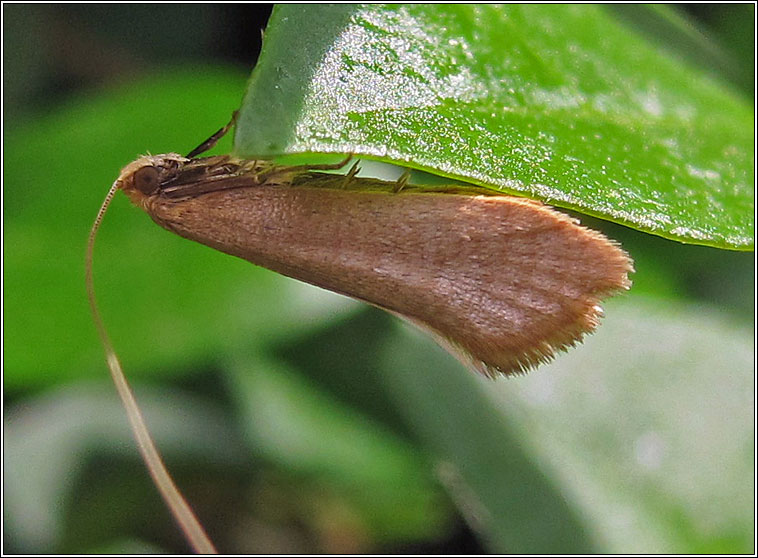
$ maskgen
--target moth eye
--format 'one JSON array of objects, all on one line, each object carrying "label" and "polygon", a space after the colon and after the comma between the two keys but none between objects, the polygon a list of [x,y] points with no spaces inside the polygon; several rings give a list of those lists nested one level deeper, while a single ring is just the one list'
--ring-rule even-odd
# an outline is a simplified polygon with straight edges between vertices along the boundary
[{"label": "moth eye", "polygon": [[133,182],[135,188],[145,194],[153,193],[159,186],[159,172],[154,166],[145,166],[135,172]]}]

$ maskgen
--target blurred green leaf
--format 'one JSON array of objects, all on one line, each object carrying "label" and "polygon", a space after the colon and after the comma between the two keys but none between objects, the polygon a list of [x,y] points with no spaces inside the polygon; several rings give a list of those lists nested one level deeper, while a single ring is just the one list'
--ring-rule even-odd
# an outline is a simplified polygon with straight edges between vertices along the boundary
[{"label": "blurred green leaf", "polygon": [[425,170],[508,192],[523,194],[679,241],[745,250],[753,247],[753,111],[735,93],[645,40],[604,7],[585,5],[413,5],[284,5],[276,8],[268,26],[263,54],[250,79],[234,142],[237,155],[268,157],[292,153],[354,153]]},{"label": "blurred green leaf", "polygon": [[86,550],[84,554],[103,555],[151,555],[168,554],[169,552],[164,549],[140,540],[124,538],[119,538],[106,544],[97,546]]},{"label": "blurred green leaf", "polygon": [[[7,133],[4,148],[4,289],[13,295],[4,299],[4,379],[6,388],[25,388],[78,377],[99,377],[106,372],[103,355],[91,318],[84,287],[84,250],[89,229],[104,195],[122,167],[144,152],[188,152],[226,121],[238,105],[245,77],[242,73],[215,67],[195,67],[163,73],[93,97],[80,100]],[[95,282],[102,313],[116,346],[131,374],[185,373],[220,349],[237,341],[258,342],[286,331],[288,335],[317,322],[324,312],[336,310],[322,305],[323,297],[302,297],[302,285],[162,231],[119,193],[105,220],[95,248]],[[229,150],[229,138],[218,149]]]},{"label": "blurred green leaf", "polygon": [[[112,386],[102,383],[74,383],[29,400],[25,405],[6,415],[4,422],[4,526],[8,535],[29,552],[55,553],[80,525],[67,526],[67,513],[73,513],[81,519],[89,511],[81,506],[80,495],[72,492],[88,458],[97,451],[134,456],[134,475],[145,485],[149,484],[147,472],[139,461],[137,449],[122,406]],[[196,397],[170,389],[137,389],[137,397],[156,443],[169,460],[181,455],[207,467],[211,465],[239,466],[247,457],[235,426],[223,410]],[[135,509],[130,495],[121,493],[113,487],[122,500],[112,502],[108,524],[119,521],[115,516],[145,517],[145,510]],[[92,533],[85,533],[83,539],[91,542]],[[155,493],[155,505],[161,505]],[[165,522],[172,521],[166,513]],[[103,516],[93,520],[103,522]]]},{"label": "blurred green leaf", "polygon": [[455,360],[434,348],[425,336],[418,334],[397,337],[387,344],[381,370],[387,391],[422,443],[436,459],[438,474],[469,524],[493,553],[590,554],[596,551],[577,513],[568,502],[559,483],[543,472],[539,458],[530,451],[531,436],[522,437],[514,431],[495,403],[487,399],[483,391],[495,387],[492,382],[463,369]]},{"label": "blurred green leaf", "polygon": [[705,20],[704,24],[713,32],[723,46],[733,57],[741,71],[733,74],[732,81],[740,85],[750,99],[754,96],[755,86],[755,56],[756,52],[755,39],[755,4],[751,3],[731,4],[720,4],[718,9],[710,9],[713,5],[698,6],[698,10]]},{"label": "blurred green leaf", "polygon": [[276,360],[247,356],[239,359],[229,367],[232,386],[246,419],[243,423],[256,453],[264,456],[289,470],[310,475],[317,484],[329,483],[341,490],[360,512],[362,522],[376,542],[416,541],[440,536],[450,519],[450,511],[430,474],[423,454],[381,424],[366,417],[361,410],[346,405],[324,391],[317,383],[307,380]]},{"label": "blurred green leaf", "polygon": [[538,553],[583,552],[624,553],[752,553],[754,536],[753,499],[755,478],[753,472],[753,333],[750,327],[735,326],[710,307],[673,304],[666,307],[631,296],[611,304],[604,324],[585,344],[526,377],[493,383],[463,374],[458,364],[419,335],[399,335],[387,345],[381,376],[405,419],[449,473],[449,488],[495,552]]}]

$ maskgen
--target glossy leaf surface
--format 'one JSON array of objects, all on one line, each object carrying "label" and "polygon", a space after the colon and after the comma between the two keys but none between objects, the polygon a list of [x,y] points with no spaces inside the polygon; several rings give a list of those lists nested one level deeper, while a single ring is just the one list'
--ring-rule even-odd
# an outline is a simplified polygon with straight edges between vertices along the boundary
[{"label": "glossy leaf surface", "polygon": [[401,5],[287,5],[276,8],[266,33],[263,53],[250,81],[234,141],[238,155],[267,157],[296,153],[354,153],[538,199],[679,241],[735,249],[753,248],[753,112],[742,98],[702,70],[679,60],[606,8],[587,5]]}]

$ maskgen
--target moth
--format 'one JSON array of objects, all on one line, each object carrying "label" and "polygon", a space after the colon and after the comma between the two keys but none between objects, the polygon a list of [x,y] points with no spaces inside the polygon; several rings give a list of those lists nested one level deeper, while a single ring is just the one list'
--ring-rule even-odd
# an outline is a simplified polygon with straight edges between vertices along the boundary
[{"label": "moth", "polygon": [[96,232],[113,197],[119,189],[161,226],[184,237],[280,273],[376,305],[425,329],[462,361],[489,377],[520,373],[552,358],[556,352],[574,345],[598,325],[601,299],[630,286],[631,259],[618,245],[600,233],[580,226],[577,221],[539,202],[460,186],[422,188],[409,185],[407,172],[396,183],[358,176],[357,164],[344,176],[322,172],[346,167],[350,157],[335,165],[286,166],[228,155],[202,157],[235,123],[236,113],[230,122],[185,157],[175,153],[143,156],[125,167],[110,189],[96,217],[87,245],[86,278],[88,297],[114,383],[125,408],[141,454],[158,489],[193,549],[199,553],[215,553],[215,547],[166,470],[147,428],[96,306],[93,275],[93,257]]},{"label": "moth", "polygon": [[322,172],[346,167],[350,158],[334,165],[279,166],[269,161],[246,160],[229,155],[198,157],[228,131],[234,119],[186,157],[174,153],[143,156],[125,167],[114,184],[159,225],[181,236],[296,279],[372,304],[403,318],[427,331],[468,366],[490,377],[520,373],[552,359],[556,352],[574,345],[599,324],[601,299],[631,286],[627,275],[634,269],[628,255],[613,241],[538,201],[458,186],[422,188],[409,185],[407,172],[397,183],[357,176],[357,163],[345,176]]}]

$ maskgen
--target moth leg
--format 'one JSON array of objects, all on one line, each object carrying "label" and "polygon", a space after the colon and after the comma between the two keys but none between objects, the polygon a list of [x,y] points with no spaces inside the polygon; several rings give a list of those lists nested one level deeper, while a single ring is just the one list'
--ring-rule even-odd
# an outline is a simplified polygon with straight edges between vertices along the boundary
[{"label": "moth leg", "polygon": [[411,169],[406,169],[403,173],[398,179],[394,185],[393,190],[394,193],[398,193],[406,187],[410,178],[411,174]]},{"label": "moth leg", "polygon": [[335,164],[306,165],[294,166],[274,166],[269,170],[258,175],[258,179],[261,184],[268,182],[286,183],[291,181],[295,176],[315,170],[336,170],[342,168],[352,159],[352,153],[343,160]]},{"label": "moth leg", "polygon": [[207,170],[208,174],[212,174],[216,170],[221,168],[229,162],[230,156],[228,155],[219,156],[218,161],[213,161],[213,164],[209,165]]},{"label": "moth leg", "polygon": [[261,163],[257,160],[244,160],[240,162],[238,170],[237,169],[237,174],[245,174],[259,170]]},{"label": "moth leg", "polygon": [[353,158],[353,154],[349,154],[346,158],[338,163],[332,164],[306,165],[287,167],[285,168],[289,171],[300,172],[304,171],[317,170],[337,170],[343,168]]},{"label": "moth leg", "polygon": [[345,176],[344,180],[341,186],[342,189],[346,189],[349,185],[353,178],[357,175],[360,169],[358,160],[353,165],[350,170]]},{"label": "moth leg", "polygon": [[189,159],[193,159],[198,155],[212,149],[217,143],[229,130],[234,124],[235,126],[238,116],[238,111],[234,111],[228,124],[219,130],[194,149],[186,156]]}]

